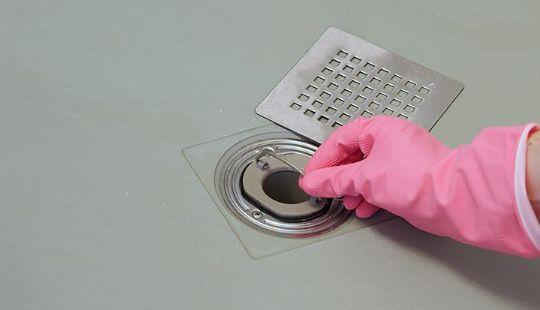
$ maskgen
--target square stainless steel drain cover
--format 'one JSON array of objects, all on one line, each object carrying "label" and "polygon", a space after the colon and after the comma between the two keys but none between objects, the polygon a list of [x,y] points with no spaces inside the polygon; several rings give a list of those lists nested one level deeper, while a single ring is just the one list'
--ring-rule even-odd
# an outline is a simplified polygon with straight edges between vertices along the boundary
[{"label": "square stainless steel drain cover", "polygon": [[282,126],[318,142],[322,142],[332,131],[359,116],[368,118],[374,115],[382,114],[391,115],[410,120],[430,129],[448,108],[463,88],[463,84],[398,55],[381,48],[336,28],[330,27],[260,104],[256,109],[256,113]]}]

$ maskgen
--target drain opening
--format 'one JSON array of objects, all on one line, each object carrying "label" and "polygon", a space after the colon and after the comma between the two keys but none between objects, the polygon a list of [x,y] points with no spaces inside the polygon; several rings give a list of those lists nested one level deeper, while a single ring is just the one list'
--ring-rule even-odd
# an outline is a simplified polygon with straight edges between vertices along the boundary
[{"label": "drain opening", "polygon": [[[314,153],[317,147],[311,143],[300,140],[297,136],[287,133],[273,133],[252,137],[238,143],[225,152],[221,158],[215,172],[215,180],[216,192],[225,207],[238,218],[247,224],[261,231],[285,237],[304,238],[321,235],[338,227],[348,219],[352,213],[344,207],[340,199],[317,199],[310,197],[301,190],[298,185],[298,179],[302,170]],[[268,155],[273,152],[273,156]]]},{"label": "drain opening", "polygon": [[284,171],[279,171],[269,174],[263,181],[262,186],[264,193],[274,200],[286,204],[296,204],[307,201],[309,200],[309,196],[300,189],[298,185],[298,180],[300,176],[299,172],[286,170]]}]

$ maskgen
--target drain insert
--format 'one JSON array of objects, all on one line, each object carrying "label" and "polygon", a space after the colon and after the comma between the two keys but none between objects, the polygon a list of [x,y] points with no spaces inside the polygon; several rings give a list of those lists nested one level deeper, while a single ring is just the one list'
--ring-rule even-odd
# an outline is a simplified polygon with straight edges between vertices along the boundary
[{"label": "drain insert", "polygon": [[[314,144],[308,143],[289,133],[270,133],[251,137],[232,146],[221,158],[216,168],[214,179],[215,187],[218,197],[231,213],[244,222],[261,231],[277,235],[296,238],[302,238],[316,236],[332,230],[346,221],[352,213],[346,209],[338,199],[315,199],[304,194],[297,186],[297,180],[300,174],[294,167],[303,167],[312,156],[317,148]],[[260,157],[266,153],[275,153],[276,157],[268,156]],[[265,165],[259,165],[258,160],[264,160]]]},{"label": "drain insert", "polygon": [[293,166],[305,166],[310,157],[294,153],[287,153],[282,156],[277,155],[265,148],[261,154],[275,154],[261,157],[258,155],[255,160],[245,168],[242,178],[242,183],[244,195],[265,211],[285,221],[305,220],[313,217],[322,212],[328,204],[327,199],[319,199],[311,198],[300,189],[298,185],[298,180],[300,173],[275,157],[278,156]]}]

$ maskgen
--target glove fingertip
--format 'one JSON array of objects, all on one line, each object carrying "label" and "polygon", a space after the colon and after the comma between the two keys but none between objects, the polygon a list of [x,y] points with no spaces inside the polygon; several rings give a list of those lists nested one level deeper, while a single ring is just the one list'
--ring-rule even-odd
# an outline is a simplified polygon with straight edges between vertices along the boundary
[{"label": "glove fingertip", "polygon": [[347,210],[352,210],[356,209],[363,200],[364,199],[360,196],[356,197],[357,196],[347,196],[343,197],[343,204]]},{"label": "glove fingertip", "polygon": [[365,219],[365,218],[369,218],[375,214],[379,209],[379,208],[370,204],[365,201],[364,201],[355,209],[355,213],[357,217]]},{"label": "glove fingertip", "polygon": [[318,196],[317,188],[319,187],[317,181],[316,183],[316,178],[312,177],[311,174],[307,174],[299,178],[298,184],[301,189],[307,194],[311,196]]}]

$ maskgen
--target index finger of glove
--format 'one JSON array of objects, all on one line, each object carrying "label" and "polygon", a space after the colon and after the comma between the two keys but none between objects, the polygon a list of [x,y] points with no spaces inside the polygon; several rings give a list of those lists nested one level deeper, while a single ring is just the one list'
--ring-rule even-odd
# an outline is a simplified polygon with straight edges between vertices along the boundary
[{"label": "index finger of glove", "polygon": [[334,131],[327,140],[322,143],[309,162],[304,169],[306,173],[323,168],[335,166],[342,164],[346,161],[350,162],[349,158],[357,156],[357,160],[360,159],[361,151],[358,138],[359,136],[360,122],[367,122],[364,120],[356,120]]}]

